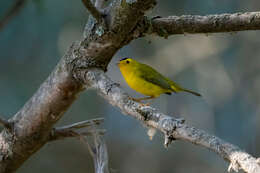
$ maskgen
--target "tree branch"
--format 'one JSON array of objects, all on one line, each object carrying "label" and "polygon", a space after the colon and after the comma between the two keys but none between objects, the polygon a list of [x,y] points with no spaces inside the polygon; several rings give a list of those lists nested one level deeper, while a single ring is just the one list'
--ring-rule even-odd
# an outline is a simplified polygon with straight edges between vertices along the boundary
[{"label": "tree branch", "polygon": [[86,137],[82,136],[80,136],[81,141],[85,144],[86,144],[91,155],[94,161],[95,169],[95,173],[109,173],[108,160],[109,162],[107,148],[105,141],[97,132],[96,128],[95,127],[94,129],[95,125],[92,126],[93,130],[92,131],[93,142],[92,144],[86,140]]},{"label": "tree branch", "polygon": [[95,5],[96,8],[98,9],[102,9],[103,8],[105,3],[107,0],[96,0]]},{"label": "tree branch", "polygon": [[30,99],[9,121],[9,122],[13,124],[13,131],[3,130],[0,135],[0,172],[13,172],[28,158],[45,144],[49,141],[49,135],[54,124],[61,118],[64,113],[76,98],[76,95],[83,89],[81,84],[77,82],[73,78],[69,69],[68,61],[72,55],[74,46],[72,46],[56,67],[51,74]]},{"label": "tree branch", "polygon": [[[65,55],[61,59],[51,74],[30,99],[9,121],[14,124],[11,132],[5,129],[0,133],[0,173],[6,172],[11,173],[21,166],[30,156],[39,150],[42,146],[48,142],[54,124],[61,118],[64,113],[70,106],[76,98],[76,97],[84,88],[81,82],[75,78],[77,73],[81,69],[90,69],[95,67],[106,70],[108,64],[117,50],[127,44],[134,39],[132,32],[139,20],[142,19],[145,12],[154,6],[156,0],[137,0],[129,2],[124,2],[123,6],[121,0],[114,0],[113,4],[109,9],[109,19],[107,22],[111,28],[103,30],[103,23],[93,22],[92,18],[88,22],[88,28],[86,36],[82,41],[73,44]],[[94,50],[92,45],[96,46]]]},{"label": "tree branch", "polygon": [[178,34],[184,34],[211,33],[228,32],[232,32],[250,30],[260,30],[260,12],[247,12],[245,13],[224,14],[214,15],[208,15],[204,16],[194,15],[172,16],[166,17],[156,17],[151,19],[145,18],[141,23],[144,27],[144,34],[153,34],[167,38],[168,36]]},{"label": "tree branch", "polygon": [[92,69],[94,70],[82,71],[82,80],[86,83],[88,87],[95,88],[98,92],[101,95],[110,103],[115,106],[119,107],[122,112],[131,116],[137,119],[150,128],[154,128],[164,133],[165,137],[165,145],[167,146],[173,139],[177,139],[186,141],[198,145],[205,147],[215,152],[225,159],[230,162],[230,167],[229,169],[237,171],[241,169],[248,173],[259,173],[260,169],[259,160],[253,157],[236,146],[226,142],[217,137],[210,135],[203,131],[189,126],[185,124],[183,120],[175,119],[170,116],[164,114],[151,107],[142,105],[131,100],[130,98],[121,88],[105,75],[103,71],[96,69]]},{"label": "tree branch", "polygon": [[[53,128],[50,134],[49,140],[51,141],[58,140],[70,137],[74,137],[87,136],[93,135],[95,133],[102,135],[105,133],[105,130],[96,129],[93,131],[94,129],[89,127],[91,127],[94,125],[98,125],[104,121],[104,119],[103,118],[99,118],[97,119],[87,120],[80,122],[75,123],[73,124],[60,127]],[[82,131],[79,131],[80,130]]]},{"label": "tree branch", "polygon": [[90,13],[98,22],[102,22],[103,18],[101,12],[94,6],[90,0],[82,0],[83,3]]},{"label": "tree branch", "polygon": [[[98,118],[96,119],[88,120],[60,127],[54,128],[53,129],[50,134],[49,141],[59,140],[61,139],[75,137],[79,137],[80,141],[87,145],[88,149],[90,153],[93,158],[95,166],[95,172],[98,173],[109,173],[108,164],[108,157],[107,148],[104,139],[99,135],[104,135],[105,131],[106,130],[101,130],[96,128],[96,126],[103,122],[105,120],[102,118]],[[90,138],[87,141],[86,136],[92,136],[93,140],[93,144],[91,144],[88,141]]]},{"label": "tree branch", "polygon": [[27,0],[16,0],[16,1],[13,5],[7,12],[4,17],[0,20],[0,30],[2,30],[5,26],[14,16],[18,14],[23,7],[26,1]]},{"label": "tree branch", "polygon": [[[165,134],[165,144],[170,143],[173,138],[181,139],[195,143],[206,147],[217,152],[226,159],[230,161],[233,169],[237,167],[252,173],[259,171],[259,166],[254,158],[233,145],[226,143],[218,138],[208,135],[204,132],[183,124],[183,121],[177,120],[165,115],[150,107],[144,107],[128,99],[128,95],[103,74],[102,70],[106,70],[108,64],[116,52],[125,45],[141,35],[160,32],[154,29],[157,25],[151,28],[152,24],[148,24],[160,19],[144,20],[144,14],[155,6],[156,0],[136,0],[132,1],[120,0],[114,0],[111,6],[107,10],[108,14],[105,19],[108,26],[106,29],[101,22],[96,22],[91,19],[88,22],[85,36],[81,41],[76,43],[71,46],[66,54],[61,60],[48,78],[26,104],[9,121],[13,126],[13,130],[9,131],[5,129],[0,133],[0,172],[14,172],[27,159],[49,141],[51,132],[54,124],[58,121],[73,102],[78,94],[84,89],[84,85],[89,85],[99,90],[105,98],[125,112],[140,120],[149,127],[158,129]],[[86,4],[91,13],[96,13],[96,8],[93,9],[93,4]],[[251,21],[258,20],[258,16],[256,19],[249,18]],[[171,33],[169,28],[167,35]],[[90,70],[97,68],[101,70]],[[96,19],[100,18],[96,15]],[[227,17],[229,21],[232,19]],[[212,28],[217,28],[218,25]],[[244,20],[248,18],[244,17]]]}]

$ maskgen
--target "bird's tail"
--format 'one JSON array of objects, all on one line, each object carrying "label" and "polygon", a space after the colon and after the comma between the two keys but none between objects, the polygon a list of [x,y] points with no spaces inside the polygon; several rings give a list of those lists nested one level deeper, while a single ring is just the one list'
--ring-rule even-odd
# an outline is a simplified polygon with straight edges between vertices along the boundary
[{"label": "bird's tail", "polygon": [[201,96],[202,95],[198,93],[187,89],[181,89],[181,91],[188,92],[192,94],[197,96]]},{"label": "bird's tail", "polygon": [[177,84],[171,81],[171,87],[174,92],[178,92],[182,91],[190,93],[196,96],[200,96],[202,95],[198,93],[187,89],[181,87]]}]

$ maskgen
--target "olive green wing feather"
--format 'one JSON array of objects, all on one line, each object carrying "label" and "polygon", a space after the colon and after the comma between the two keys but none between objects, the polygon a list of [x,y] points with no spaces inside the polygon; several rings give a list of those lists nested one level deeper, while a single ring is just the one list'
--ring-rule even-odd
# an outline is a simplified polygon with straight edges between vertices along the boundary
[{"label": "olive green wing feather", "polygon": [[139,76],[145,80],[153,84],[161,87],[161,88],[170,90],[174,91],[171,87],[170,81],[161,74],[151,67],[145,64],[142,64],[142,69],[141,67]]},{"label": "olive green wing feather", "polygon": [[[139,76],[145,80],[153,84],[161,87],[161,88],[170,90],[176,93],[176,92],[183,91],[188,92],[197,96],[201,96],[199,93],[183,88],[179,85],[176,83],[165,77],[161,74],[151,67],[145,64],[141,64],[143,68],[139,69]],[[169,93],[167,92],[166,94],[170,94],[170,91]]]}]

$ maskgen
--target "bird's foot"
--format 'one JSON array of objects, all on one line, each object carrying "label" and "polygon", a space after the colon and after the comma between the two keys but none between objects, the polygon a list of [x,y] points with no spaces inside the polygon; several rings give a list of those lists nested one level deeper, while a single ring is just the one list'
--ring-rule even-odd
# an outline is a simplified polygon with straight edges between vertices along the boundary
[{"label": "bird's foot", "polygon": [[141,99],[130,97],[131,100],[139,103],[143,103],[141,101]]},{"label": "bird's foot", "polygon": [[150,106],[150,103],[144,103],[141,101],[145,99],[143,98],[136,98],[130,97],[130,99],[141,104],[141,106]]},{"label": "bird's foot", "polygon": [[150,103],[140,103],[142,107],[143,106],[150,106],[152,104]]}]

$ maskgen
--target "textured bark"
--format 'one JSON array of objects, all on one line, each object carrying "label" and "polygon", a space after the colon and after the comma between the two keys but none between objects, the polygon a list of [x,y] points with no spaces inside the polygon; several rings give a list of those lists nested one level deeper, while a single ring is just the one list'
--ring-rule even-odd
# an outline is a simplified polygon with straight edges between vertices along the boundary
[{"label": "textured bark", "polygon": [[[48,78],[40,87],[32,97],[16,115],[10,119],[11,129],[4,129],[0,135],[0,172],[13,172],[22,165],[23,162],[50,140],[50,137],[53,132],[53,125],[58,121],[73,102],[78,94],[86,87],[90,86],[95,88],[113,104],[119,107],[124,112],[133,116],[149,126],[160,130],[166,134],[165,143],[167,145],[173,137],[177,139],[182,139],[210,148],[229,160],[233,164],[232,168],[237,167],[251,173],[255,173],[254,170],[258,171],[259,167],[253,157],[230,144],[226,143],[199,130],[183,125],[183,121],[176,120],[165,115],[150,107],[143,107],[136,103],[128,99],[127,94],[105,76],[101,70],[106,71],[107,66],[116,51],[134,39],[149,33],[157,33],[157,23],[161,22],[159,18],[151,21],[144,17],[145,12],[150,9],[156,4],[156,0],[114,0],[110,6],[102,10],[103,18],[105,22],[98,22],[91,16],[84,32],[84,38],[79,42],[73,44]],[[250,28],[252,22],[243,22],[245,18],[235,18],[234,21],[241,20],[241,28],[246,29]],[[232,30],[219,29],[219,25],[215,25],[215,31],[223,32]],[[177,32],[169,28],[166,34]],[[196,28],[191,21],[189,27]],[[191,29],[191,31],[198,32],[200,29]],[[161,23],[162,27],[166,27],[165,23]],[[243,157],[239,154],[239,156],[234,153],[242,153]],[[233,25],[235,30],[239,25]],[[201,32],[210,31],[201,29]],[[182,25],[187,28],[189,25]],[[95,68],[100,69],[95,72]],[[234,16],[243,16],[237,14]],[[248,169],[251,165],[252,169]],[[188,22],[191,19],[187,18]]]},{"label": "textured bark", "polygon": [[[129,4],[124,1],[116,0],[111,8],[107,10],[111,15],[107,15],[107,24],[109,24],[110,28],[105,28],[103,23],[96,23],[96,21],[90,18],[87,31],[85,32],[88,36],[81,41],[72,45],[67,53],[60,61],[57,66],[45,82],[40,87],[36,93],[32,97],[9,122],[13,125],[11,131],[3,130],[0,135],[0,172],[13,172],[20,167],[22,163],[43,146],[48,140],[54,124],[59,120],[75,99],[78,93],[83,90],[81,82],[74,79],[74,75],[79,69],[97,67],[105,70],[110,60],[117,50],[132,40],[131,33],[137,22],[142,18],[145,11],[153,7],[155,0],[139,0]],[[125,15],[121,15],[124,11]]]},{"label": "textured bark", "polygon": [[[245,13],[224,14],[214,15],[208,15],[204,16],[194,15],[172,16],[166,17],[156,17],[151,19],[145,18],[144,19],[143,23],[141,23],[144,27],[146,34],[153,34],[167,38],[168,36],[178,34],[190,34],[205,33],[205,34],[209,33],[230,32],[242,31],[249,30],[260,30],[260,12],[247,12]],[[145,25],[142,24],[145,23]]]},{"label": "textured bark", "polygon": [[35,94],[13,118],[9,120],[13,125],[11,132],[5,129],[0,136],[0,150],[1,148],[0,157],[0,172],[12,172],[18,168],[27,158],[39,149],[43,145],[48,141],[49,135],[53,125],[57,122],[75,99],[77,94],[82,90],[82,86],[73,79],[71,74],[68,71],[68,67],[65,60],[71,56],[71,50],[60,62],[52,73],[48,78],[41,86]]},{"label": "textured bark", "polygon": [[137,119],[142,123],[150,128],[156,129],[162,132],[165,136],[165,145],[167,146],[173,140],[177,139],[186,141],[198,145],[205,147],[215,152],[221,156],[221,157],[230,162],[229,170],[239,171],[240,169],[248,173],[259,173],[260,169],[259,160],[253,157],[236,146],[226,142],[217,137],[210,135],[202,130],[197,129],[193,127],[186,125],[182,119],[176,119],[171,116],[166,115],[155,109],[149,106],[143,106],[142,104],[132,101],[126,92],[125,92],[115,83],[104,74],[104,72],[97,69],[93,69],[90,71],[82,71],[81,79],[86,83],[88,87],[96,89],[98,93],[102,96],[111,104],[118,107],[124,113],[133,117]]}]

